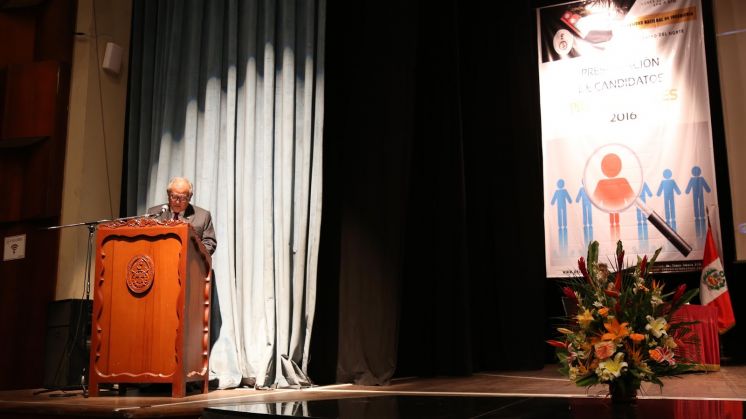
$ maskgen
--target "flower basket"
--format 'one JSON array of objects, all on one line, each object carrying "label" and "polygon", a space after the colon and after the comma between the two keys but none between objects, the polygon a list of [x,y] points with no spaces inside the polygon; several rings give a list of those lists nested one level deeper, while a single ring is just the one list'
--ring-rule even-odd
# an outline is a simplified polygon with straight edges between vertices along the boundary
[{"label": "flower basket", "polygon": [[568,310],[567,325],[557,329],[560,334],[558,339],[548,341],[556,350],[561,372],[578,386],[608,385],[610,395],[615,402],[634,402],[642,382],[648,381],[663,386],[660,377],[677,375],[701,366],[677,350],[683,343],[698,344],[691,327],[694,322],[672,320],[672,315],[678,308],[687,303],[698,293],[697,289],[687,290],[684,283],[671,292],[665,292],[663,283],[654,279],[651,271],[660,252],[659,248],[651,258],[638,256],[636,264],[625,267],[625,254],[621,240],[616,247],[616,259],[608,264],[598,262],[598,242],[589,244],[587,258],[579,258],[577,275],[560,281],[566,305],[569,301],[575,310]]}]

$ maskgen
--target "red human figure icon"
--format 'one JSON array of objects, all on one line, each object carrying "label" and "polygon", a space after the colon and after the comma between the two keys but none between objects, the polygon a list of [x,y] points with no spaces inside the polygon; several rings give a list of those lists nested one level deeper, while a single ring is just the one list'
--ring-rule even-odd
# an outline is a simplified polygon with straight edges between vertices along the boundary
[{"label": "red human figure icon", "polygon": [[609,211],[611,237],[613,241],[617,241],[620,235],[619,216],[618,211],[625,208],[635,200],[635,193],[626,178],[622,177],[615,177],[621,172],[622,166],[622,162],[618,155],[614,153],[608,153],[603,158],[601,162],[601,167],[602,173],[608,178],[599,180],[594,191],[594,198],[599,205]]}]

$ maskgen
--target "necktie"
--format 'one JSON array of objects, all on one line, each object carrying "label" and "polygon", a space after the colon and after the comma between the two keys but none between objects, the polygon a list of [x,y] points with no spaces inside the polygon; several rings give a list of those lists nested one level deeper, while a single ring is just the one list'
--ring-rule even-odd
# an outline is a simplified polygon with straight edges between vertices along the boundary
[{"label": "necktie", "polygon": [[174,213],[173,216],[173,220],[178,220],[179,218],[179,213]]}]

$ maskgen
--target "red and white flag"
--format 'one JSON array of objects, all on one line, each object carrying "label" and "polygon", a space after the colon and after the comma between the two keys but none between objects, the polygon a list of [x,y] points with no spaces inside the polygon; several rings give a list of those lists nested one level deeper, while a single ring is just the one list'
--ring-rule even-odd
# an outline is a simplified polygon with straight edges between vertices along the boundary
[{"label": "red and white flag", "polygon": [[710,224],[708,219],[708,228],[707,232],[703,258],[703,265],[700,283],[700,298],[702,305],[712,304],[718,308],[718,329],[721,334],[726,332],[735,325],[735,320],[730,297],[722,264],[716,248],[711,229]]}]

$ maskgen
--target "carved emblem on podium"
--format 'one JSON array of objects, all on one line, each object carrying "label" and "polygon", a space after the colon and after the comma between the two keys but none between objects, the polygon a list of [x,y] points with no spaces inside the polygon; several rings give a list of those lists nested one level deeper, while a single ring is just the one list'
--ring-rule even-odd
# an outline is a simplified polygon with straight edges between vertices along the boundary
[{"label": "carved emblem on podium", "polygon": [[154,280],[155,271],[154,270],[154,264],[151,258],[146,255],[137,255],[132,258],[128,264],[126,279],[126,283],[129,290],[135,294],[143,294],[150,290]]}]

